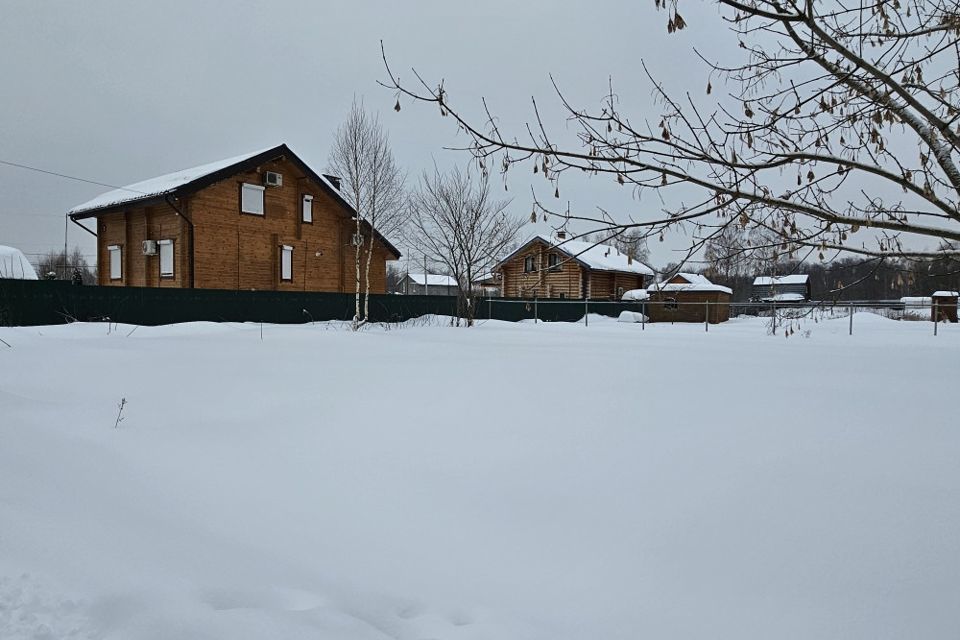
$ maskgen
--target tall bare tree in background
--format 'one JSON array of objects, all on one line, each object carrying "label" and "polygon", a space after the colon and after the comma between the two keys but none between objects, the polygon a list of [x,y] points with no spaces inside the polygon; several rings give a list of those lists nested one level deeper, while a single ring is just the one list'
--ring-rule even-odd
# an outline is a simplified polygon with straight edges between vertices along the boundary
[{"label": "tall bare tree in background", "polygon": [[[338,128],[328,161],[328,170],[342,179],[341,189],[357,212],[353,242],[355,249],[355,313],[353,324],[355,331],[369,319],[370,270],[377,234],[388,237],[397,233],[403,225],[405,208],[405,174],[397,164],[390,146],[389,137],[383,129],[377,117],[368,113],[361,102],[353,101],[348,119]],[[363,283],[363,305],[361,309],[361,283]],[[363,240],[369,235],[369,241]]]},{"label": "tall bare tree in background", "polygon": [[[604,215],[578,218],[617,229],[636,228],[653,237],[682,225],[692,229],[690,255],[730,227],[763,230],[773,257],[831,259],[848,251],[882,261],[892,258],[927,259],[960,255],[960,171],[956,165],[960,148],[960,14],[956,0],[866,0],[856,2],[797,0],[716,0],[743,56],[731,65],[712,63],[698,51],[706,66],[701,84],[682,95],[670,95],[644,66],[656,99],[656,119],[626,112],[612,84],[599,109],[576,108],[558,88],[557,95],[577,133],[577,143],[557,144],[534,104],[534,121],[521,132],[502,131],[486,108],[475,122],[455,105],[443,83],[435,86],[413,72],[418,85],[402,84],[383,55],[389,79],[384,83],[402,97],[434,104],[471,137],[468,148],[480,166],[506,173],[518,163],[531,163],[553,192],[567,171],[585,172],[609,181],[614,188],[659,192],[665,208],[623,225]],[[666,13],[668,33],[682,34],[688,22],[679,11],[688,5],[680,0],[654,0],[655,9]],[[537,202],[546,213],[563,217]]]},{"label": "tall bare tree in background", "polygon": [[488,176],[484,174],[477,179],[468,172],[455,168],[448,173],[424,173],[410,197],[410,240],[416,244],[426,259],[433,263],[442,264],[458,282],[458,316],[464,319],[468,327],[473,326],[478,296],[473,284],[480,276],[489,273],[515,240],[524,222],[510,217],[506,211],[510,200],[496,200],[491,196]]},{"label": "tall bare tree in background", "polygon": [[42,279],[69,280],[79,281],[78,283],[88,285],[96,284],[96,275],[79,247],[75,247],[68,255],[62,249],[48,252],[40,258],[37,264],[37,275]]}]

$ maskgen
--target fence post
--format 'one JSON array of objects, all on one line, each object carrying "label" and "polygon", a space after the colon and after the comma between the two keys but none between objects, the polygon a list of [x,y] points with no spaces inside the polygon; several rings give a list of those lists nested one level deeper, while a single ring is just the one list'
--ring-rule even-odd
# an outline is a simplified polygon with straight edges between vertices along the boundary
[{"label": "fence post", "polygon": [[933,310],[934,332],[934,336],[938,336],[938,329],[939,319],[938,308],[938,304],[936,300],[934,300],[932,310]]},{"label": "fence post", "polygon": [[584,315],[585,327],[589,326],[588,325],[588,299],[585,295],[584,302],[585,303],[584,310]]},{"label": "fence post", "polygon": [[641,303],[641,318],[642,331],[645,331],[646,315],[646,308],[647,302],[645,301]]},{"label": "fence post", "polygon": [[705,301],[705,332],[709,332],[709,301]]},{"label": "fence post", "polygon": [[535,324],[539,324],[538,307],[538,296],[535,296],[534,313],[535,311]]},{"label": "fence post", "polygon": [[853,305],[851,304],[848,309],[849,311],[849,335],[852,336],[853,334]]},{"label": "fence post", "polygon": [[487,300],[488,304],[488,320],[492,319],[492,299],[488,298]]}]

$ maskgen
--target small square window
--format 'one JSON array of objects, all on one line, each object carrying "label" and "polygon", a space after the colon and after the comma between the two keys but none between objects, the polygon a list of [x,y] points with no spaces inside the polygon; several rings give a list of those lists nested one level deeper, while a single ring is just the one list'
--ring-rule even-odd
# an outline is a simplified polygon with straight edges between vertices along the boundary
[{"label": "small square window", "polygon": [[112,245],[108,247],[109,260],[110,280],[118,280],[122,279],[122,248],[118,245]]},{"label": "small square window", "polygon": [[302,222],[307,223],[312,223],[312,208],[313,196],[309,195],[304,195],[302,201]]},{"label": "small square window", "polygon": [[243,183],[241,187],[241,212],[258,215],[264,215],[264,194],[265,186]]},{"label": "small square window", "polygon": [[284,281],[292,281],[292,258],[293,248],[292,246],[282,245],[281,248],[280,262],[281,280]]},{"label": "small square window", "polygon": [[664,301],[664,310],[674,311],[678,310],[678,301],[674,298],[666,298]]},{"label": "small square window", "polygon": [[548,267],[550,271],[561,271],[560,262],[560,256],[555,253],[549,253],[548,256]]},{"label": "small square window", "polygon": [[524,273],[530,273],[536,271],[535,262],[535,256],[531,255],[525,257],[524,262]]},{"label": "small square window", "polygon": [[161,277],[174,277],[174,245],[172,240],[159,240],[160,273]]}]

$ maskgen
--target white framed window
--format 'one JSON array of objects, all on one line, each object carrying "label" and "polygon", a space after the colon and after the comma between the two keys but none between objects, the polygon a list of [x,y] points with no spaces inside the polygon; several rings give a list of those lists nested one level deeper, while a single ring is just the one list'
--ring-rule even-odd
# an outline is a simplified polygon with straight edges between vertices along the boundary
[{"label": "white framed window", "polygon": [[535,260],[535,256],[529,255],[524,258],[524,272],[528,273],[536,271]]},{"label": "white framed window", "polygon": [[118,280],[122,279],[122,247],[119,245],[111,245],[107,247],[109,258],[109,271],[111,280]]},{"label": "white framed window", "polygon": [[265,186],[259,185],[244,183],[241,186],[241,212],[258,215],[264,215],[264,196]]},{"label": "white framed window", "polygon": [[313,195],[304,195],[302,199],[302,221],[306,223],[312,223],[312,211]]},{"label": "white framed window", "polygon": [[280,255],[280,263],[281,281],[292,281],[292,262],[293,246],[282,245]]},{"label": "white framed window", "polygon": [[174,244],[172,239],[158,240],[159,249],[160,267],[160,277],[174,277]]}]

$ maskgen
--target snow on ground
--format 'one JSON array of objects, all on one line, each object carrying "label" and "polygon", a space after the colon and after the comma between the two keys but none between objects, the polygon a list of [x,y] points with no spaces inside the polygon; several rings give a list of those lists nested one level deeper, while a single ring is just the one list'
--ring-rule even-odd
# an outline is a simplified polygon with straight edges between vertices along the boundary
[{"label": "snow on ground", "polygon": [[[791,338],[766,335],[764,320],[738,319],[722,325],[635,325],[597,317],[584,325],[487,322],[474,330],[452,329],[438,319],[353,334],[338,325],[264,326],[239,324],[193,324],[150,328],[97,324],[1,329],[0,396],[0,638],[101,638],[113,640],[300,638],[381,639],[886,638],[953,638],[960,622],[960,434],[954,401],[960,333],[957,326],[895,321],[858,313],[852,338],[845,318],[804,324]],[[120,398],[127,400],[119,428],[114,428]]]}]

